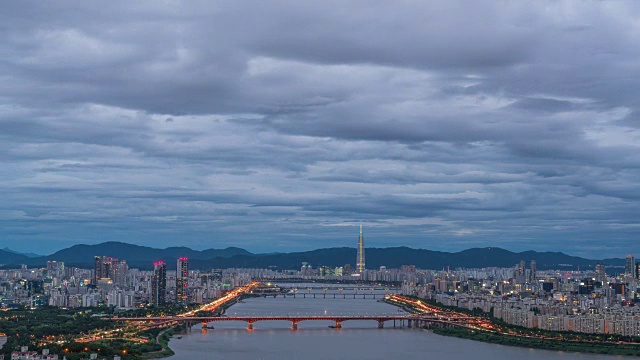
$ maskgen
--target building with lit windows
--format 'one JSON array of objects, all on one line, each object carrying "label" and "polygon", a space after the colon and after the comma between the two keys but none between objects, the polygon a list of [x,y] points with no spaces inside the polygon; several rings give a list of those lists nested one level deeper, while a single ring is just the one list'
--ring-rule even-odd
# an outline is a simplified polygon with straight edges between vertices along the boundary
[{"label": "building with lit windows", "polygon": [[157,306],[164,306],[166,303],[166,264],[162,261],[154,262],[154,274],[152,275],[151,292],[151,299],[150,304]]},{"label": "building with lit windows", "polygon": [[357,258],[356,267],[357,271],[359,274],[363,274],[365,270],[365,255],[364,242],[363,237],[362,226],[360,226],[360,230],[358,243]]},{"label": "building with lit windows", "polygon": [[188,277],[189,273],[188,266],[188,258],[184,257],[180,257],[177,261],[176,282],[176,301],[178,304],[187,305],[188,303]]},{"label": "building with lit windows", "polygon": [[628,254],[626,257],[625,268],[625,275],[634,279],[636,278],[635,263],[635,258],[632,254]]}]

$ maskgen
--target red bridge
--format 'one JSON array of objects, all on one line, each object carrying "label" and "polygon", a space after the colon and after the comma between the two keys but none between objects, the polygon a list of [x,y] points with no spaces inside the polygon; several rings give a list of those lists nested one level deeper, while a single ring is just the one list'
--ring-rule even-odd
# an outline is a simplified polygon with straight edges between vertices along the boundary
[{"label": "red bridge", "polygon": [[181,316],[168,317],[119,318],[115,317],[110,320],[129,322],[138,322],[145,326],[160,326],[184,322],[189,324],[194,323],[202,323],[203,328],[206,328],[208,322],[231,321],[240,321],[247,322],[247,329],[253,329],[253,323],[260,321],[290,321],[292,325],[292,329],[298,329],[298,324],[302,321],[333,321],[335,324],[334,328],[341,328],[344,321],[353,320],[370,320],[377,321],[379,328],[383,328],[386,321],[398,320],[404,322],[406,319],[408,327],[417,326],[422,326],[427,323],[432,324],[459,326],[464,326],[465,321],[461,319],[451,318],[445,318],[433,316],[407,315],[375,315],[353,316],[326,316],[232,316],[210,317],[179,317]]}]

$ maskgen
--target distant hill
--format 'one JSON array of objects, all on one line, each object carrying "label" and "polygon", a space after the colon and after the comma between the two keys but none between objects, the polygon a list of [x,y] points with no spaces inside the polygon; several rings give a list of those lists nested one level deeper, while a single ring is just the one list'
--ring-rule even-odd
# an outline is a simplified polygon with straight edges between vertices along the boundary
[{"label": "distant hill", "polygon": [[232,247],[221,249],[211,249],[200,251],[195,250],[185,247],[172,247],[164,249],[159,249],[120,242],[106,242],[101,244],[90,245],[80,244],[59,251],[51,255],[25,260],[22,262],[31,265],[42,266],[48,261],[63,261],[68,266],[89,267],[93,267],[93,262],[94,256],[103,256],[112,257],[127,261],[132,266],[145,268],[151,266],[152,262],[159,260],[163,260],[169,263],[174,262],[180,257],[187,257],[191,259],[209,259],[219,257],[223,258],[231,256],[244,255],[254,255],[243,249]]},{"label": "distant hill", "polygon": [[30,260],[30,258],[22,254],[17,254],[17,253],[4,250],[0,249],[0,264],[23,264],[28,263],[26,262]]},{"label": "distant hill", "polygon": [[[548,269],[594,269],[597,262],[602,262],[609,266],[619,266],[624,265],[624,259],[593,260],[572,256],[557,252],[543,252],[527,251],[518,253],[499,248],[475,248],[453,253],[403,247],[394,247],[390,248],[366,248],[366,268],[373,269],[378,269],[381,265],[390,268],[397,268],[403,265],[415,265],[419,268],[426,269],[441,269],[449,267],[453,269],[460,267],[469,268],[498,267],[513,267],[522,260],[526,261],[528,268],[531,260],[536,260],[537,268],[541,270]],[[321,266],[329,266],[333,267],[351,264],[353,269],[356,257],[356,248],[331,248],[303,252],[263,255],[240,255],[224,258],[192,261],[193,267],[204,268],[251,267],[258,268],[299,269],[303,262],[307,262],[314,267]]]},{"label": "distant hill", "polygon": [[15,251],[7,247],[6,247],[1,250],[16,254],[24,255],[31,258],[41,257],[44,255],[41,255],[29,252],[27,253],[21,253],[17,251]]},{"label": "distant hill", "polygon": [[[126,260],[133,268],[150,269],[154,260],[166,260],[171,271],[178,257],[188,257],[191,269],[231,268],[229,267],[251,268],[299,269],[304,261],[315,267],[328,266],[335,267],[350,264],[354,267],[356,256],[356,248],[328,248],[302,252],[258,254],[253,254],[241,248],[231,247],[223,249],[194,250],[187,247],[174,247],[160,249],[118,242],[106,242],[93,245],[77,245],[59,251],[51,255],[35,258],[0,250],[0,264],[27,264],[33,266],[44,266],[47,261],[64,261],[67,266],[92,268],[94,256],[108,256]],[[415,265],[421,269],[466,268],[499,267],[513,267],[522,260],[526,261],[528,268],[531,260],[536,260],[538,269],[594,269],[596,262],[602,262],[608,266],[624,266],[624,259],[592,260],[556,252],[543,252],[527,251],[518,253],[495,247],[474,248],[458,252],[445,252],[405,247],[392,247],[388,248],[366,248],[366,263],[368,269],[376,269],[382,266],[397,268],[403,265]]]}]

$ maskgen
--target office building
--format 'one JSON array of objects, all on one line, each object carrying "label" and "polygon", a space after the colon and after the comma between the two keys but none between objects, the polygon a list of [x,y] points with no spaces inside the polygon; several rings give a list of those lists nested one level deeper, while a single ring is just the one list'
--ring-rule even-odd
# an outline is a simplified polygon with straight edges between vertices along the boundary
[{"label": "office building", "polygon": [[94,269],[93,280],[92,282],[94,285],[98,283],[98,280],[102,278],[102,258],[99,256],[95,256],[94,259]]},{"label": "office building", "polygon": [[176,302],[183,305],[188,305],[188,277],[189,273],[188,268],[188,258],[184,257],[180,257],[177,261],[176,284]]},{"label": "office building", "polygon": [[151,290],[151,299],[150,304],[157,306],[164,306],[166,302],[166,264],[162,261],[154,262],[154,273],[152,277]]}]

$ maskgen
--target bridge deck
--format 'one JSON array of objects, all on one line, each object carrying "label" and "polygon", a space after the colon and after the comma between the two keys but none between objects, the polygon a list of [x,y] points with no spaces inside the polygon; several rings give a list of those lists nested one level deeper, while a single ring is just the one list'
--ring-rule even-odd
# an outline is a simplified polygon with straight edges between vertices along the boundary
[{"label": "bridge deck", "polygon": [[[183,322],[189,324],[198,323],[202,323],[235,321],[246,322],[249,329],[253,329],[253,324],[260,321],[286,321],[291,322],[293,329],[297,329],[300,322],[305,321],[328,321],[335,322],[335,328],[341,328],[344,321],[367,320],[377,321],[379,328],[383,328],[386,321],[395,321],[407,322],[407,327],[417,326],[420,324],[438,324],[448,326],[467,326],[469,322],[459,318],[447,318],[431,315],[394,315],[382,314],[380,315],[344,316],[337,315],[333,316],[328,315],[318,316],[232,316],[210,317],[156,317],[134,318],[113,318],[105,320],[132,322],[139,323],[139,326],[146,327],[151,327],[164,326]],[[207,328],[203,324],[203,329]]]},{"label": "bridge deck", "polygon": [[119,318],[115,317],[110,319],[118,321],[141,322],[156,322],[161,321],[165,322],[176,321],[206,322],[219,321],[266,321],[270,320],[277,321],[291,321],[322,320],[335,321],[358,320],[382,320],[386,321],[391,320],[413,320],[422,318],[412,315],[377,315],[355,316],[335,316],[328,315],[324,316],[231,316],[209,317],[153,317],[131,318]]}]

